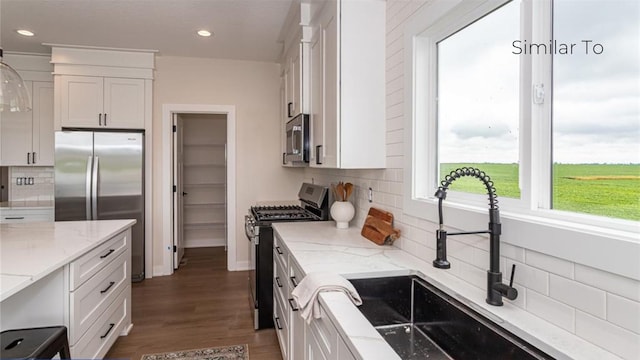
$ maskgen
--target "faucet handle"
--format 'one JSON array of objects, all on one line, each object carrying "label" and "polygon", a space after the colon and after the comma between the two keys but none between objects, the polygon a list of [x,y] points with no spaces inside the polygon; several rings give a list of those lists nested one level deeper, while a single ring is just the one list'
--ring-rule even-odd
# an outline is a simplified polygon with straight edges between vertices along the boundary
[{"label": "faucet handle", "polygon": [[512,264],[511,274],[510,276],[509,287],[513,287],[514,276],[515,272],[516,264],[514,264],[516,263]]}]

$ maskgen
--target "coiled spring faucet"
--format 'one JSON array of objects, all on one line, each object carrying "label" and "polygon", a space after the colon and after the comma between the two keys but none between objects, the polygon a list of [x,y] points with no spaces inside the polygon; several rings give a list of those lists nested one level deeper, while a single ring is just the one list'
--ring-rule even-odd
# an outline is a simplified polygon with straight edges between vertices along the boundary
[{"label": "coiled spring faucet", "polygon": [[[450,264],[447,259],[446,248],[446,242],[447,236],[477,234],[481,234],[486,233],[490,234],[490,268],[487,272],[487,295],[486,302],[491,305],[498,306],[503,306],[502,298],[503,296],[511,300],[517,299],[518,291],[513,286],[513,276],[515,272],[515,265],[513,266],[509,285],[502,284],[502,275],[499,264],[500,260],[500,243],[501,227],[497,195],[493,183],[488,175],[483,171],[476,168],[463,167],[453,171],[444,178],[435,194],[438,199],[439,228],[436,233],[437,241],[436,254],[436,258],[433,262],[433,266],[437,268],[446,269],[450,268]],[[444,229],[443,220],[442,203],[445,198],[449,186],[456,180],[466,176],[474,177],[482,181],[486,188],[489,199],[489,219],[488,230],[472,231],[449,233]]]}]

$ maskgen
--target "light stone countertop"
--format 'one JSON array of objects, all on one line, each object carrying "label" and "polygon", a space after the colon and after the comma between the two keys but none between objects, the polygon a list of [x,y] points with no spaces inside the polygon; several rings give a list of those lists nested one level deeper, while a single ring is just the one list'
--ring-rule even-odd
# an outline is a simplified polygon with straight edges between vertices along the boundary
[{"label": "light stone countertop", "polygon": [[0,302],[40,279],[79,257],[102,243],[135,224],[135,220],[99,220],[92,221],[39,222],[35,223],[0,224]]},{"label": "light stone countertop", "polygon": [[48,200],[50,201],[10,201],[0,202],[0,209],[22,209],[26,210],[31,209],[54,209],[54,201]]},{"label": "light stone countertop", "polygon": [[[284,243],[297,263],[305,274],[313,272],[331,272],[340,274],[347,278],[364,278],[416,274],[499,325],[557,359],[582,359],[589,360],[616,359],[620,358],[576,336],[513,305],[506,300],[503,307],[489,306],[485,301],[486,291],[475,287],[454,276],[450,272],[434,268],[430,262],[426,262],[396,247],[376,245],[360,235],[360,229],[354,227],[344,230],[336,229],[333,221],[325,222],[308,222],[274,223],[273,227],[278,240]],[[345,295],[341,293],[322,293],[319,298],[350,349],[356,357],[365,360],[379,360],[398,359],[397,355]]]}]

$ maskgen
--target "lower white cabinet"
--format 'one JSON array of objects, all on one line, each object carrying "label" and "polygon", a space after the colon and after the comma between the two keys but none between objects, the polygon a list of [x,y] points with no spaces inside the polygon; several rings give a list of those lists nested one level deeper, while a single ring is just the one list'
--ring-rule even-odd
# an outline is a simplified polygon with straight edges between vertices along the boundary
[{"label": "lower white cabinet", "polygon": [[314,319],[308,325],[301,316],[298,306],[292,297],[291,292],[303,278],[304,274],[290,252],[279,238],[275,235],[274,242],[274,321],[282,355],[284,360],[350,360],[355,359],[338,332],[337,328],[326,314],[325,309],[321,307],[322,318]]},{"label": "lower white cabinet", "polygon": [[1,208],[0,209],[0,223],[11,223],[34,222],[41,222],[54,221],[54,208],[29,209]]},{"label": "lower white cabinet", "polygon": [[98,359],[104,357],[119,335],[128,333],[131,326],[131,270],[130,266],[131,250],[131,232],[130,228],[107,240],[97,247],[41,279],[19,292],[4,300],[0,309],[2,320],[0,326],[2,330],[19,328],[67,325],[71,357],[79,359]]}]

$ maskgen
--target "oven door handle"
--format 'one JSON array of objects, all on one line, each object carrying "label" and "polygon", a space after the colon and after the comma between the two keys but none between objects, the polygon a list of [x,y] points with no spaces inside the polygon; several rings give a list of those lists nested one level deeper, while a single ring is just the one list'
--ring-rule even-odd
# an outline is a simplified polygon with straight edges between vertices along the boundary
[{"label": "oven door handle", "polygon": [[254,242],[253,241],[256,237],[254,229],[255,227],[255,223],[253,219],[248,215],[245,215],[245,234],[250,242]]}]

